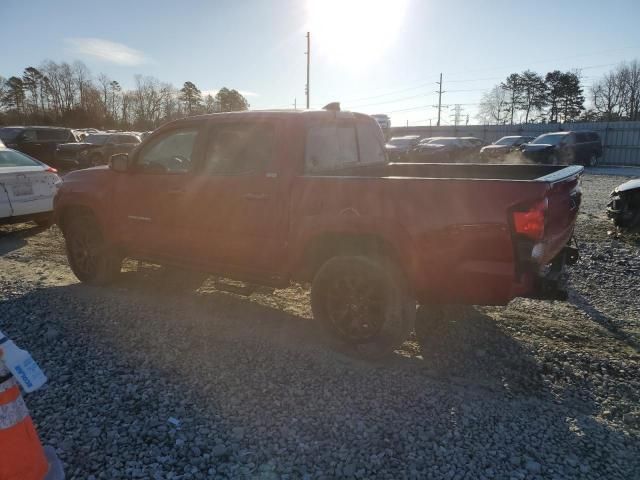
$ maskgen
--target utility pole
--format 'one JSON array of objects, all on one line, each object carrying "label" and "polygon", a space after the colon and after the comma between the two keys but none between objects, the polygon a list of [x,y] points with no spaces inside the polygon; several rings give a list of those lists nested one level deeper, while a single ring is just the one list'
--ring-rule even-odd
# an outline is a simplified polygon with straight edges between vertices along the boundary
[{"label": "utility pole", "polygon": [[442,79],[442,73],[440,73],[440,81],[436,82],[439,86],[439,91],[437,92],[439,96],[438,99],[438,111],[437,126],[440,126],[441,109],[442,105],[441,102],[442,92],[443,94],[442,88],[443,84]]},{"label": "utility pole", "polygon": [[462,109],[463,111],[461,104],[456,104],[454,107],[454,113],[450,115],[453,121],[453,122],[456,127],[461,124],[462,116]]},{"label": "utility pole", "polygon": [[307,32],[306,36],[307,40],[307,49],[306,53],[307,59],[306,84],[305,92],[306,94],[306,109],[310,109],[310,32]]},{"label": "utility pole", "polygon": [[297,99],[298,98],[294,97],[294,110],[297,110]]}]

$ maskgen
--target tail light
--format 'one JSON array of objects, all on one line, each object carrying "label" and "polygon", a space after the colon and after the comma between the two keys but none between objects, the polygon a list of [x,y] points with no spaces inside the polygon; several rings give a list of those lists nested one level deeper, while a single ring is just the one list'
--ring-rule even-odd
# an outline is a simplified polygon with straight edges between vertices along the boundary
[{"label": "tail light", "polygon": [[525,210],[517,210],[512,212],[513,218],[514,233],[522,235],[532,240],[536,241],[543,240],[545,229],[545,218],[548,207],[548,200],[545,198],[544,200],[537,202]]}]

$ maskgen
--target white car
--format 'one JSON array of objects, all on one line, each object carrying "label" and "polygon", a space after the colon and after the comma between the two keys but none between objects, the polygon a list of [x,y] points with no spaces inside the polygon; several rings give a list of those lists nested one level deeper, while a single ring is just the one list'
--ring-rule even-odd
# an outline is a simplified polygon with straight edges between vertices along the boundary
[{"label": "white car", "polygon": [[41,226],[48,226],[51,222],[53,206],[53,199],[62,181],[53,168],[18,151],[6,148],[0,147],[0,224],[15,223],[34,221]]}]

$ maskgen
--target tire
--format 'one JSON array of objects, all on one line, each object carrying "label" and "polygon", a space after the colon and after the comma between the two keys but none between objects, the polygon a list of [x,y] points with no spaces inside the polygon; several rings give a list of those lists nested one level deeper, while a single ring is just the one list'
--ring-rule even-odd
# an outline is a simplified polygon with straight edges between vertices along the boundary
[{"label": "tire", "polygon": [[160,275],[160,286],[162,290],[175,293],[181,293],[192,292],[198,289],[204,282],[208,278],[207,274],[197,271],[170,266],[164,266]]},{"label": "tire", "polygon": [[598,164],[598,158],[595,153],[592,153],[588,159],[587,162],[587,166],[590,167],[596,167]]},{"label": "tire", "polygon": [[90,214],[77,214],[66,220],[63,231],[65,240],[68,261],[73,272],[80,281],[92,285],[105,285],[113,282],[120,272],[122,262],[122,258],[107,245],[101,230],[95,218]]},{"label": "tire", "polygon": [[311,291],[311,304],[314,318],[320,322],[329,339],[336,342],[341,350],[346,348],[346,353],[353,353],[360,357],[371,359],[380,358],[390,353],[404,342],[413,328],[416,314],[416,303],[409,290],[405,277],[398,267],[391,260],[359,256],[338,256],[330,259],[321,266],[314,278]]}]

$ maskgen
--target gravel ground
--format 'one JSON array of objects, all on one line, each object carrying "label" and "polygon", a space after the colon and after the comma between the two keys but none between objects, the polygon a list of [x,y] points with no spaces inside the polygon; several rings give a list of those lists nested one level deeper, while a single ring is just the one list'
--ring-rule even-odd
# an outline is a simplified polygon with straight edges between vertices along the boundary
[{"label": "gravel ground", "polygon": [[619,177],[584,176],[584,202],[577,231],[583,259],[573,268],[569,303],[517,300],[503,308],[478,308],[437,330],[427,351],[410,340],[392,358],[371,364],[331,352],[310,317],[307,291],[299,286],[273,292],[260,289],[248,298],[218,291],[211,282],[192,295],[161,291],[156,269],[130,263],[121,283],[103,290],[78,284],[65,263],[59,231],[34,229],[27,225],[0,228],[0,327],[37,358],[51,379],[47,388],[26,397],[43,442],[55,446],[69,479],[164,478],[263,478],[624,479],[640,478],[640,323],[639,240],[606,235],[610,227],[603,213],[609,191],[623,180]]}]

